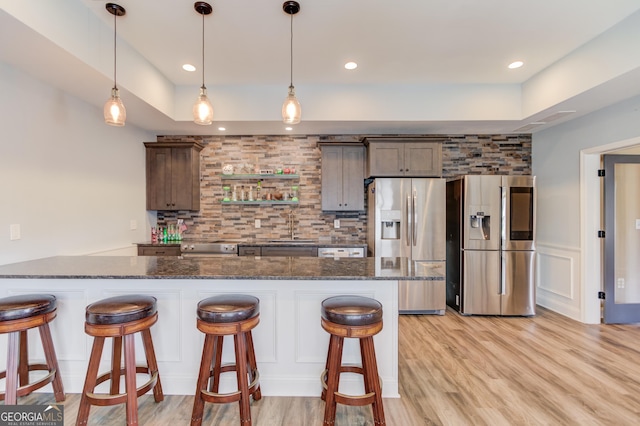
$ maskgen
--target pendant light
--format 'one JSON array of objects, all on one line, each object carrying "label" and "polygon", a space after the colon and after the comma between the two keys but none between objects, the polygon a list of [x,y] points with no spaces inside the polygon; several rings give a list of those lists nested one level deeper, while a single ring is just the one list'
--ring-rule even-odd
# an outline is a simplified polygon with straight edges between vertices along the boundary
[{"label": "pendant light", "polygon": [[207,96],[207,91],[204,82],[204,42],[205,38],[204,33],[204,16],[212,13],[212,8],[207,2],[196,2],[194,5],[195,10],[202,15],[202,84],[199,96],[193,108],[194,122],[201,125],[211,125],[213,120],[213,108],[211,103]]},{"label": "pendant light", "polygon": [[283,122],[287,124],[296,124],[300,122],[301,116],[301,106],[295,96],[295,90],[293,84],[293,15],[298,13],[300,9],[300,4],[296,1],[286,1],[283,5],[284,12],[290,15],[290,32],[291,36],[290,41],[290,83],[288,95],[283,104],[282,111]]},{"label": "pendant light", "polygon": [[116,40],[117,32],[116,21],[118,16],[124,16],[126,12],[124,8],[117,4],[111,3],[107,3],[105,6],[107,11],[114,16],[114,85],[111,91],[111,96],[104,105],[104,119],[107,124],[115,126],[124,126],[126,118],[126,110],[119,96],[119,92],[116,81]]}]

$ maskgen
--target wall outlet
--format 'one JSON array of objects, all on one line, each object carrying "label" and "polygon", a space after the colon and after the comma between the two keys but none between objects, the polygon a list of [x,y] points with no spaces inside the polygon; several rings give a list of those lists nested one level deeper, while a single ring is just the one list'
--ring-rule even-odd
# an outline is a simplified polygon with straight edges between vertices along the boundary
[{"label": "wall outlet", "polygon": [[340,227],[340,219],[334,219],[334,229],[339,229]]},{"label": "wall outlet", "polygon": [[261,227],[261,220],[259,219],[255,219],[254,224],[255,228],[258,229]]},{"label": "wall outlet", "polygon": [[10,227],[10,240],[17,240],[21,239],[21,233],[20,224],[11,224]]},{"label": "wall outlet", "polygon": [[130,220],[130,230],[136,230],[137,228],[137,221],[135,219],[131,219],[133,220]]}]

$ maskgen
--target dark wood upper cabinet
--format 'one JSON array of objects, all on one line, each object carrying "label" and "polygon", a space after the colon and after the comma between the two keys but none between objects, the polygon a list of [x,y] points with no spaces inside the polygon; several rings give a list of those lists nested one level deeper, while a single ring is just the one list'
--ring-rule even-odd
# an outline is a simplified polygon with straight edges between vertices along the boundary
[{"label": "dark wood upper cabinet", "polygon": [[363,141],[368,145],[366,177],[442,177],[442,142],[431,139],[411,138],[367,138]]},{"label": "dark wood upper cabinet", "polygon": [[146,210],[200,210],[200,153],[204,146],[196,142],[145,142],[146,152]]}]

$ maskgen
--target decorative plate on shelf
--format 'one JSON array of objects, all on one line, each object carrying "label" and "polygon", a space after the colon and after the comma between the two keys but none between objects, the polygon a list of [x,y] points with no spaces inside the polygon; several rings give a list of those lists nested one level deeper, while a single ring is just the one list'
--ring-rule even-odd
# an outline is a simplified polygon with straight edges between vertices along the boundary
[{"label": "decorative plate on shelf", "polygon": [[225,175],[233,175],[234,173],[234,169],[233,165],[229,164],[225,164],[222,169],[222,173]]}]

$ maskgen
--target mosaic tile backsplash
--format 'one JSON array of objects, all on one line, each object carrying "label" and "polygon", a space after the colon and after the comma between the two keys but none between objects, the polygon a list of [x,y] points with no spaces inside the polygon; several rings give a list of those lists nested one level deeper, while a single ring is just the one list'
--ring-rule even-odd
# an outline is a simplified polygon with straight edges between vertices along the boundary
[{"label": "mosaic tile backsplash", "polygon": [[[362,136],[333,136],[309,135],[305,136],[157,136],[157,142],[178,141],[197,141],[204,145],[201,155],[201,207],[199,211],[158,212],[158,225],[165,226],[183,218],[188,228],[185,238],[224,239],[272,239],[289,237],[288,217],[293,212],[295,236],[301,238],[337,238],[363,242],[366,238],[366,210],[356,214],[342,215],[335,213],[326,213],[321,210],[321,153],[318,142],[358,142]],[[513,135],[438,135],[443,141],[443,177],[448,178],[466,174],[502,174],[531,175],[531,134],[518,134]],[[283,180],[271,179],[262,181],[263,191],[283,192],[293,185],[299,185],[299,205],[222,205],[223,195],[222,166],[232,164],[235,170],[274,169],[294,166],[300,180]],[[255,185],[256,181],[224,181],[224,185]],[[333,228],[335,218],[340,218],[340,229]],[[259,219],[261,228],[255,229],[255,219]]]}]

